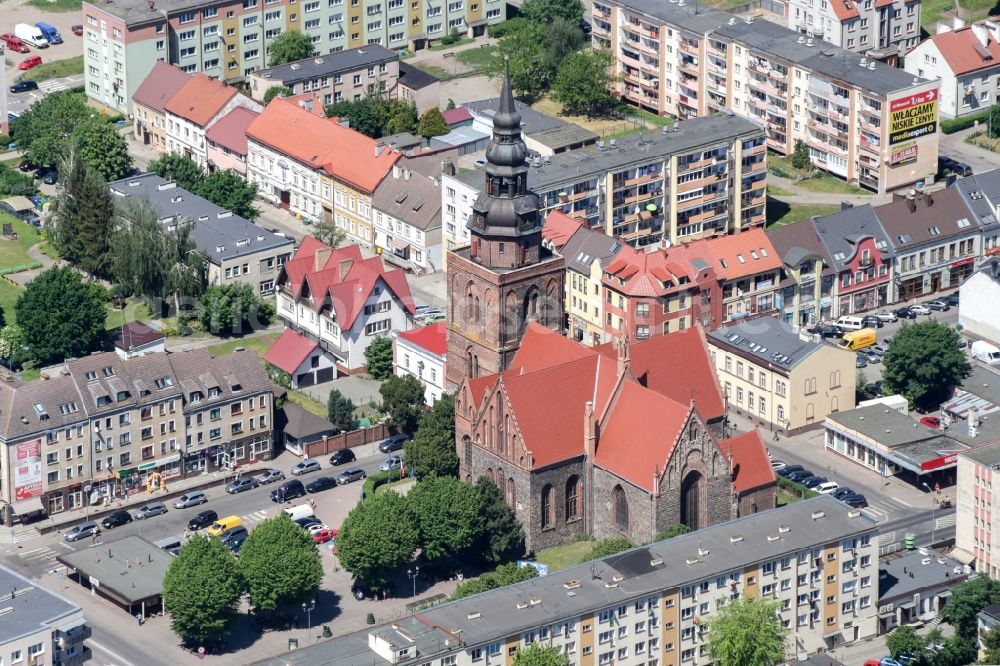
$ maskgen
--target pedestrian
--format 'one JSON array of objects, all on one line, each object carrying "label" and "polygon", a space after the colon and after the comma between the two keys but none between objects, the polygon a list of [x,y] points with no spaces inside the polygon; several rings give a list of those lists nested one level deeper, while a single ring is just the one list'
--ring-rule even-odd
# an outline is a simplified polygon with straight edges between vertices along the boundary
[{"label": "pedestrian", "polygon": [[773,440],[775,441],[779,441],[779,435],[777,430],[775,430],[773,434]]},{"label": "pedestrian", "polygon": [[187,541],[189,537],[189,533],[188,529],[185,529],[182,537],[184,541]]}]

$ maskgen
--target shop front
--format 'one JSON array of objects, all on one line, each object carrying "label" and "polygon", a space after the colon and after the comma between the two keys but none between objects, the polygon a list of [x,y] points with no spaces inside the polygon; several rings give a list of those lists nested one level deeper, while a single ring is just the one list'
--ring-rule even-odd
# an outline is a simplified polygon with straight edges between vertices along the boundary
[{"label": "shop front", "polygon": [[975,261],[974,257],[969,257],[953,262],[949,268],[949,286],[956,287],[966,280],[974,271],[974,265]]},{"label": "shop front", "polygon": [[270,460],[272,455],[271,437],[269,431],[238,440],[217,445],[212,445],[186,453],[183,458],[184,462],[183,467],[185,477],[217,471],[232,471],[241,465],[261,460]]}]

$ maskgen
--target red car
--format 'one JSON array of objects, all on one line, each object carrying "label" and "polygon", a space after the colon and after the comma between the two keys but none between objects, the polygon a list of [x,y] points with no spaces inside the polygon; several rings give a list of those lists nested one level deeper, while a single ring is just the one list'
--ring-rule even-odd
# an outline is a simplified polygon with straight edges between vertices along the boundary
[{"label": "red car", "polygon": [[924,425],[929,428],[936,430],[940,428],[941,423],[939,418],[934,416],[925,416],[919,419],[920,423]]},{"label": "red car", "polygon": [[320,529],[311,534],[312,538],[315,543],[324,543],[330,541],[337,536],[338,532],[336,529]]},{"label": "red car", "polygon": [[21,53],[26,53],[30,52],[30,48],[17,37],[10,33],[4,33],[0,35],[0,40],[6,43],[7,48],[13,51]]},{"label": "red car", "polygon": [[27,70],[42,64],[42,59],[39,55],[30,56],[21,62],[17,66],[19,70]]},{"label": "red car", "polygon": [[74,35],[81,36],[83,35],[83,26],[79,24],[75,25],[73,25],[71,29]]}]

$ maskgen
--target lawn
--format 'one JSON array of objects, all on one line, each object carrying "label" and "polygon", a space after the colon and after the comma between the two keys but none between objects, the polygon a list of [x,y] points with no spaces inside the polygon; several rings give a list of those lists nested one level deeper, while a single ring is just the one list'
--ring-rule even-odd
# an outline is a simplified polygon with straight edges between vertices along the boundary
[{"label": "lawn", "polygon": [[83,74],[84,70],[83,55],[66,59],[46,62],[25,72],[20,78],[30,79],[39,82],[55,78],[59,78],[77,74]]},{"label": "lawn", "polygon": [[[30,264],[32,260],[27,253],[28,248],[42,241],[42,237],[37,229],[9,215],[0,213],[0,223],[12,223],[18,237],[14,239],[0,238],[0,269],[10,268],[23,265]],[[6,316],[6,321],[14,322],[14,306],[23,289],[0,277],[0,305]]]},{"label": "lawn", "polygon": [[420,62],[418,63],[412,63],[414,67],[442,81],[449,81],[463,75],[453,71],[449,71],[437,66]]},{"label": "lawn", "polygon": [[[860,188],[832,175],[817,169],[810,171],[800,170],[793,166],[790,157],[781,156],[770,152],[767,157],[768,170],[775,175],[794,181],[796,186],[804,190],[819,193],[860,195],[871,195],[870,191]],[[773,192],[773,188],[769,187],[769,192]]]},{"label": "lawn", "polygon": [[298,391],[289,389],[286,393],[286,399],[290,402],[322,418],[326,419],[328,415],[327,409],[325,405]]},{"label": "lawn", "polygon": [[984,133],[980,132],[980,133],[973,134],[966,138],[965,142],[996,153],[1000,153],[1000,138],[991,138]]},{"label": "lawn", "polygon": [[140,300],[128,301],[123,309],[116,309],[110,301],[106,306],[107,313],[105,327],[108,330],[112,330],[134,321],[148,322],[152,317],[148,306]]},{"label": "lawn", "polygon": [[474,38],[462,38],[449,44],[440,43],[429,48],[428,51],[447,51],[473,42]]},{"label": "lawn", "polygon": [[775,185],[767,185],[767,194],[775,196],[793,196],[793,193],[785,190]]},{"label": "lawn", "polygon": [[[82,0],[29,0],[28,4],[43,10],[51,12],[78,12],[82,10]],[[68,39],[75,36],[71,34],[68,36],[63,35],[64,39]]]},{"label": "lawn", "polygon": [[535,559],[539,562],[548,565],[550,573],[579,564],[588,560],[593,549],[594,541],[582,540],[538,552]]},{"label": "lawn", "polygon": [[[930,34],[934,34],[936,25],[944,11],[954,9],[956,3],[952,0],[923,0],[920,7],[922,24]],[[967,25],[974,21],[984,18],[991,14],[991,10],[995,4],[995,0],[960,0],[962,15]]]},{"label": "lawn", "polygon": [[480,70],[490,64],[496,58],[496,47],[492,45],[488,45],[475,49],[470,49],[460,52],[455,55],[458,61],[467,66]]},{"label": "lawn", "polygon": [[258,336],[252,336],[232,339],[225,342],[213,345],[208,348],[213,357],[222,356],[231,353],[238,347],[243,347],[255,351],[259,356],[263,356],[276,340],[276,336],[269,334],[265,334]]},{"label": "lawn", "polygon": [[825,205],[821,204],[809,205],[789,204],[768,196],[767,200],[766,215],[766,225],[768,229],[772,229],[815,216],[829,215],[840,210],[840,205]]},{"label": "lawn", "polygon": [[415,485],[415,481],[410,478],[405,478],[393,482],[380,485],[375,490],[376,495],[384,493],[391,490],[401,495],[406,495],[411,490],[413,485]]},{"label": "lawn", "polygon": [[627,118],[590,118],[583,116],[564,115],[562,105],[554,99],[547,97],[536,102],[532,107],[539,112],[558,117],[568,122],[577,124],[598,134],[607,139],[627,136],[641,130],[645,127],[651,129],[674,122],[672,117],[660,116],[646,112],[640,115],[631,110]]}]

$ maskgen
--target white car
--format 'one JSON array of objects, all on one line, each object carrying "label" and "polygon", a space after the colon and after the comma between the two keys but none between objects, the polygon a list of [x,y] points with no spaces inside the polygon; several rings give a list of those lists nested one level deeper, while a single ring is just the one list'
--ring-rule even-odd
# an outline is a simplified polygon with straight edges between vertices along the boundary
[{"label": "white car", "polygon": [[931,314],[931,310],[923,305],[917,304],[909,307],[909,309],[913,314],[920,315],[927,315]]},{"label": "white car", "polygon": [[839,489],[839,483],[831,481],[827,481],[816,486],[813,490],[818,493],[823,494],[831,494]]},{"label": "white car", "polygon": [[778,460],[772,460],[771,465],[774,471],[780,470],[786,467],[788,463]]},{"label": "white car", "polygon": [[889,311],[881,311],[875,315],[878,319],[884,322],[896,322],[898,319],[897,315],[893,312]]},{"label": "white car", "polygon": [[311,535],[316,532],[322,530],[329,529],[327,525],[320,523],[315,523],[308,526],[307,529],[308,533]]}]

